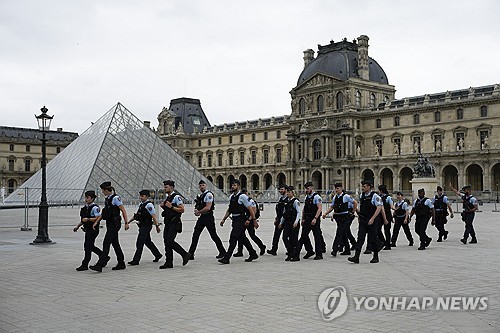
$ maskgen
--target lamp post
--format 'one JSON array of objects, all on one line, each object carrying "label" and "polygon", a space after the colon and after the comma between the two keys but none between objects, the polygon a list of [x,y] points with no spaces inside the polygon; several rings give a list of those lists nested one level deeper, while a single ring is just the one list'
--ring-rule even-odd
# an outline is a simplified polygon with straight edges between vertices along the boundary
[{"label": "lamp post", "polygon": [[42,114],[34,116],[37,120],[39,129],[42,134],[42,159],[41,163],[42,179],[42,189],[41,200],[39,206],[38,233],[36,238],[32,244],[40,244],[53,243],[50,239],[48,235],[48,207],[46,192],[46,132],[50,130],[50,126],[53,116],[46,115],[48,110],[45,106],[41,108]]},{"label": "lamp post", "polygon": [[497,208],[497,203],[499,203],[499,184],[497,181],[496,186],[496,192],[495,209],[494,208],[493,212],[500,212]]}]

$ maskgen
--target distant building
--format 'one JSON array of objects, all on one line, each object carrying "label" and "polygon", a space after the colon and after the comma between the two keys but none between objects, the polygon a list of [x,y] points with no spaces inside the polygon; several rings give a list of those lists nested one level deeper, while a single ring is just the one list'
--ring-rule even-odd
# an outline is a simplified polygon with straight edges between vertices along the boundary
[{"label": "distant building", "polygon": [[[6,194],[10,194],[40,169],[42,156],[41,147],[41,132],[37,129],[23,128],[0,126],[0,187],[6,187]],[[47,142],[46,152],[48,161],[52,160],[59,153],[74,140],[78,137],[77,133],[63,131],[61,127],[54,131],[50,131],[46,134]]]},{"label": "distant building", "polygon": [[232,178],[239,178],[248,189],[255,192],[273,189],[283,182],[301,188],[306,181],[312,180],[316,189],[325,191],[332,188],[335,182],[342,182],[347,189],[356,190],[361,179],[372,179],[375,184],[386,184],[389,190],[411,191],[412,169],[420,153],[425,154],[435,166],[438,180],[448,191],[450,182],[456,187],[468,184],[485,197],[496,191],[500,178],[500,85],[496,84],[399,99],[395,99],[395,86],[390,84],[382,67],[368,55],[368,37],[363,35],[352,42],[345,40],[318,46],[317,54],[311,49],[304,51],[304,66],[295,87],[291,91],[291,113],[283,116],[198,128],[197,132],[176,126],[168,109],[157,116],[160,124],[167,122],[174,125],[157,133],[220,188],[228,191]]}]

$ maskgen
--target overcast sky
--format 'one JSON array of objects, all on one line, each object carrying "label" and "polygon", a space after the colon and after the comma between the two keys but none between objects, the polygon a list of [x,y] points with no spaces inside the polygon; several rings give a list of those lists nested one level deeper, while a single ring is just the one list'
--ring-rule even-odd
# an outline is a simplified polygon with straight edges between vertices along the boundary
[{"label": "overcast sky", "polygon": [[80,133],[119,101],[142,120],[151,120],[153,128],[158,126],[157,116],[172,99],[182,97],[198,98],[212,125],[290,113],[290,90],[294,87],[303,68],[303,50],[345,38],[352,40],[363,34],[370,36],[369,55],[383,67],[390,83],[397,88],[396,97],[401,98],[491,84],[500,83],[499,0],[456,1],[338,1],[334,0],[282,1],[195,0],[191,1],[73,0],[0,0],[0,104],[1,126],[36,127],[35,116],[44,104],[55,117],[52,126]]}]

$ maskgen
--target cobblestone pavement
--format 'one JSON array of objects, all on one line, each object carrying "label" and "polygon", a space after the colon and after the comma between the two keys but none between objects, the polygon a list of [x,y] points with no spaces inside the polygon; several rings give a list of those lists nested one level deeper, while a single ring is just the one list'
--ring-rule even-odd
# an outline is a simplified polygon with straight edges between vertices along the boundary
[{"label": "cobblestone pavement", "polygon": [[[116,272],[109,269],[117,262],[112,250],[110,264],[100,274],[92,271],[75,272],[83,257],[83,233],[71,231],[78,219],[79,208],[51,208],[49,215],[49,234],[55,245],[28,245],[36,237],[37,209],[31,209],[28,216],[34,231],[19,231],[24,222],[24,210],[0,210],[0,332],[137,332],[173,331],[178,332],[294,332],[317,332],[336,329],[355,332],[500,332],[500,236],[499,213],[493,212],[494,204],[485,204],[476,216],[475,226],[479,243],[463,245],[460,241],[464,226],[458,215],[448,223],[449,238],[440,244],[436,242],[437,230],[429,225],[428,232],[434,240],[426,251],[417,251],[417,246],[409,247],[401,231],[397,247],[390,251],[381,251],[379,264],[369,264],[370,256],[363,254],[359,265],[349,263],[345,256],[330,257],[329,253],[336,228],[329,220],[321,222],[328,250],[323,261],[305,260],[290,263],[284,261],[284,249],[281,242],[278,256],[265,255],[249,264],[241,258],[233,258],[230,265],[220,265],[215,258],[217,251],[207,232],[203,232],[194,260],[182,268],[180,256],[174,254],[174,269],[160,270],[146,248],[140,265]],[[436,310],[430,307],[425,309],[367,310],[367,306],[357,310],[352,297],[372,297],[443,297],[458,296],[489,297],[487,310]],[[347,291],[349,304],[346,313],[331,321],[324,321],[317,305],[318,297],[325,288],[343,286]],[[272,236],[273,205],[265,205],[257,233],[269,247]],[[129,231],[120,230],[120,237],[127,261],[131,260],[135,249],[136,228],[133,224]],[[195,220],[195,216],[187,212],[184,216],[184,232],[178,236],[178,242],[188,249]],[[218,231],[226,247],[230,229],[228,224]],[[159,248],[163,247],[161,234],[154,233],[153,239]],[[223,206],[219,204],[216,213],[218,222],[223,214]],[[105,230],[101,229],[96,245],[101,246]],[[127,210],[130,215],[135,208],[129,206]],[[356,232],[356,220],[351,228]]]}]

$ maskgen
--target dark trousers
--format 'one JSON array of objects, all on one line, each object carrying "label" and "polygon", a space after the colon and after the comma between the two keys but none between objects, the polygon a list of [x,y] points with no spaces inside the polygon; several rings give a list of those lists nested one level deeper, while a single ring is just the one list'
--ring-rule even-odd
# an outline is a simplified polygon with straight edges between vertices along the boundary
[{"label": "dark trousers", "polygon": [[332,249],[335,252],[340,252],[346,245],[349,250],[349,246],[347,234],[347,228],[351,226],[349,222],[350,218],[347,214],[345,215],[338,215],[334,216],[337,226],[336,234],[333,242]]},{"label": "dark trousers", "polygon": [[429,241],[430,237],[426,234],[426,231],[430,217],[426,216],[416,216],[415,230],[416,232],[419,236],[420,242],[420,246],[424,246],[425,248],[425,244]]},{"label": "dark trousers", "polygon": [[124,255],[119,242],[119,236],[118,234],[122,224],[117,225],[112,222],[106,222],[106,233],[103,242],[103,246],[99,261],[98,263],[104,265],[107,263],[110,249],[110,246],[113,246],[117,259],[118,263],[124,263]]},{"label": "dark trousers", "polygon": [[447,224],[446,211],[436,211],[435,216],[435,226],[438,230],[439,234],[438,236],[441,237],[445,235],[446,233],[445,226],[446,222]]},{"label": "dark trousers", "polygon": [[474,239],[476,238],[476,234],[473,226],[473,222],[475,215],[475,213],[465,213],[465,229],[463,238],[467,240],[467,239],[469,236],[469,235]]},{"label": "dark trousers", "polygon": [[403,224],[405,216],[402,217],[396,217],[391,240],[391,243],[396,244],[398,237],[401,226],[402,227],[406,236],[407,240],[411,243],[413,243],[413,239],[410,228],[409,227],[409,223]]},{"label": "dark trousers", "polygon": [[[262,241],[256,234],[254,225],[253,225],[251,221],[249,225],[245,227],[245,230],[247,230],[250,237],[254,242],[260,249],[264,248],[265,246]],[[243,249],[243,244],[240,239],[238,242],[238,253],[242,253]]]},{"label": "dark trousers", "polygon": [[237,216],[233,218],[232,225],[232,229],[230,234],[229,245],[224,259],[230,259],[236,246],[239,239],[247,249],[250,254],[257,254],[253,248],[245,234],[245,226],[246,216]]},{"label": "dark trousers", "polygon": [[282,238],[286,248],[289,257],[293,256],[297,251],[298,243],[298,239],[300,226],[300,222],[299,222],[297,227],[293,228],[294,222],[295,221],[285,221],[285,223],[281,226],[284,228],[279,230],[283,230],[283,238]]},{"label": "dark trousers", "polygon": [[193,233],[192,238],[191,244],[188,252],[194,255],[198,244],[199,238],[205,227],[209,233],[211,238],[215,244],[220,254],[226,252],[223,245],[221,240],[217,233],[216,229],[215,220],[213,214],[204,214],[199,217],[195,225]]},{"label": "dark trousers", "polygon": [[313,249],[311,241],[309,237],[309,234],[312,230],[315,244],[314,250],[315,248],[316,255],[321,256],[324,251],[325,245],[320,226],[321,221],[318,217],[314,226],[311,223],[312,219],[308,219],[304,221],[300,238],[297,247],[295,254],[299,255],[303,245],[307,252],[313,252]]},{"label": "dark trousers", "polygon": [[279,228],[279,222],[277,223],[275,223],[274,232],[273,234],[272,245],[271,251],[276,252],[278,249],[279,240],[282,233],[283,229]]},{"label": "dark trousers", "polygon": [[134,262],[139,262],[141,258],[144,246],[145,245],[151,252],[155,258],[161,257],[161,253],[151,239],[151,235],[150,234],[152,229],[152,225],[148,225],[144,226],[139,226],[139,233],[136,242],[136,250],[133,259]]},{"label": "dark trousers", "polygon": [[384,243],[384,246],[386,246],[390,247],[391,237],[391,222],[390,220],[388,224],[386,224],[381,220],[380,219],[379,227],[377,233],[379,240]]},{"label": "dark trousers", "polygon": [[165,220],[164,225],[165,223],[163,235],[165,250],[165,255],[166,263],[173,263],[173,251],[177,252],[180,256],[184,257],[187,253],[180,244],[175,241],[177,234],[179,219],[176,218],[174,221]]},{"label": "dark trousers", "polygon": [[82,262],[83,265],[88,265],[91,259],[91,255],[93,251],[96,254],[100,257],[102,252],[100,249],[95,246],[95,240],[97,237],[99,233],[99,226],[98,228],[94,230],[91,226],[90,228],[86,228],[85,234],[84,245],[84,258]]},{"label": "dark trousers", "polygon": [[380,246],[380,242],[377,236],[377,231],[379,228],[379,218],[376,218],[373,224],[368,225],[369,218],[363,217],[358,217],[359,220],[358,237],[356,245],[356,251],[360,253],[362,248],[366,238],[368,234],[367,249],[375,253],[379,251]]}]

